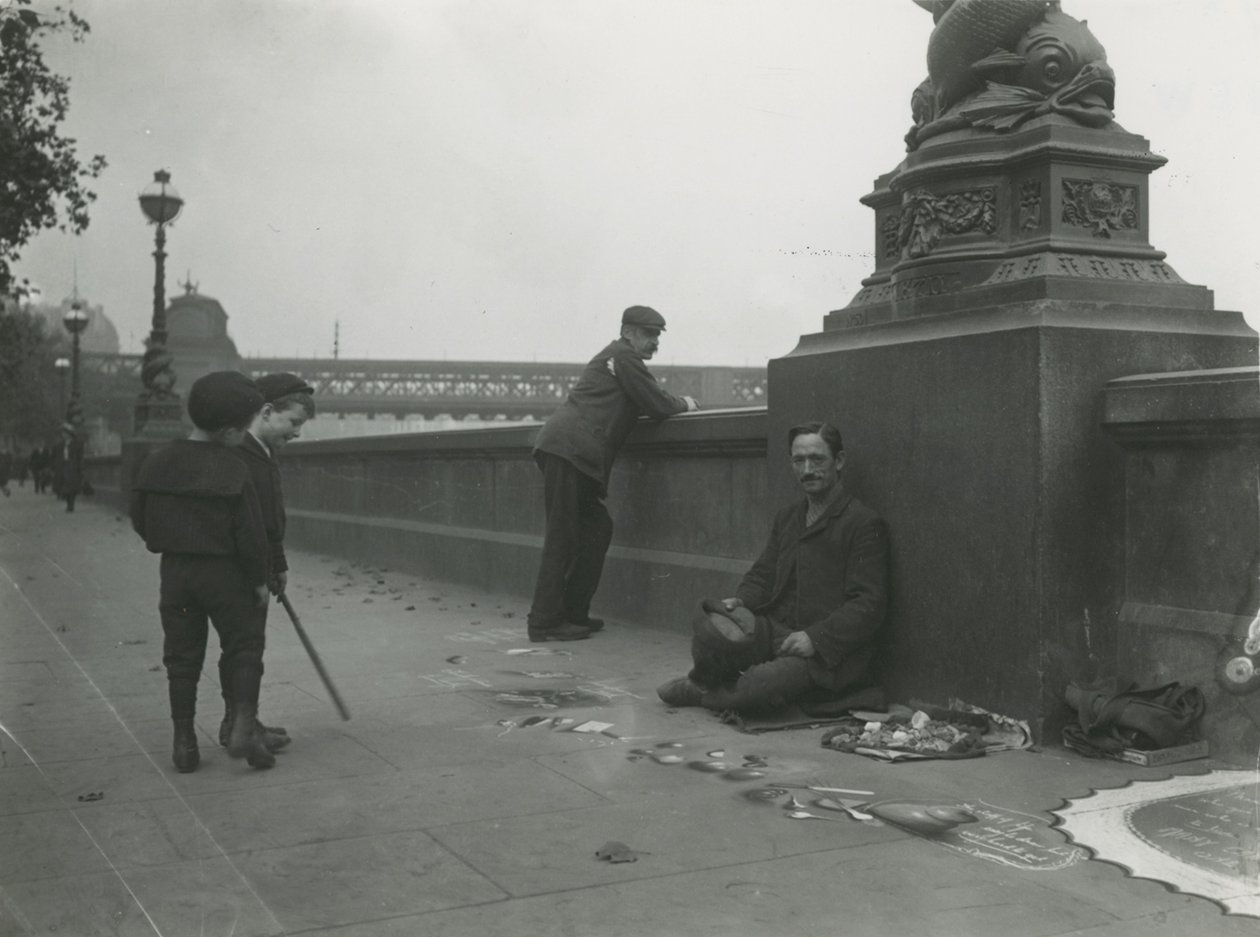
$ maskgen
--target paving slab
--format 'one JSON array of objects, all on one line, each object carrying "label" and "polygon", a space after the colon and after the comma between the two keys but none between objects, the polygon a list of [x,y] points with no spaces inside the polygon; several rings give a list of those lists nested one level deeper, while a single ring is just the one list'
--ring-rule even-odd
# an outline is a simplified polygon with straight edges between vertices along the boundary
[{"label": "paving slab", "polygon": [[[427,580],[398,570],[290,551],[293,600],[353,714],[342,721],[281,609],[271,609],[261,715],[293,737],[271,771],[258,771],[228,757],[215,740],[222,711],[213,635],[198,696],[199,770],[174,772],[156,603],[157,558],[143,550],[120,515],[90,500],[72,516],[28,492],[0,503],[0,875],[0,935],[337,935],[341,937],[547,935],[886,935],[1229,935],[1258,932],[1260,923],[1093,859],[1056,828],[1055,808],[1098,789],[1206,771],[1207,762],[1152,769],[1087,759],[1054,747],[967,760],[890,764],[822,748],[820,729],[747,734],[701,710],[665,708],[653,688],[687,670],[687,642],[674,621],[656,630],[615,620],[589,641],[534,646],[524,631],[525,600]],[[856,800],[930,800],[990,811],[1055,862],[1009,862],[983,837],[923,837],[893,825],[860,822],[821,804],[830,794],[809,788],[840,788]],[[640,852],[635,862],[611,863],[594,855],[610,839]],[[826,819],[791,818],[793,802]]]}]

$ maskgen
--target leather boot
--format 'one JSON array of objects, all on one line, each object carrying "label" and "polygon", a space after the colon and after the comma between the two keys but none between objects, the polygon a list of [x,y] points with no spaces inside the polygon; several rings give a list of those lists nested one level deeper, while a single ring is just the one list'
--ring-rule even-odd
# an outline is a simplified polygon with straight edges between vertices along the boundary
[{"label": "leather boot", "polygon": [[[232,705],[230,685],[230,679],[222,659],[219,664],[220,684],[223,689],[223,696],[225,708],[225,713],[219,729],[219,743],[221,747],[227,747],[232,717]],[[259,721],[259,728],[269,736],[266,744],[271,751],[277,751],[287,745],[291,741],[285,728],[277,726],[266,726]]]},{"label": "leather boot", "polygon": [[265,734],[259,731],[256,715],[261,673],[260,668],[246,664],[238,666],[232,675],[232,715],[226,752],[233,758],[245,758],[250,766],[256,768],[272,768],[275,764],[275,757],[265,744]]},{"label": "leather boot", "polygon": [[[266,726],[256,719],[257,730],[263,734],[263,741],[268,750],[274,753],[290,744],[291,739],[283,728]],[[219,743],[221,747],[227,747],[229,741],[233,711],[233,707],[231,701],[225,701],[225,713],[219,729]]]},{"label": "leather boot", "polygon": [[196,732],[193,719],[173,719],[174,731],[172,761],[178,772],[183,773],[189,773],[195,770],[199,765],[200,758]]}]

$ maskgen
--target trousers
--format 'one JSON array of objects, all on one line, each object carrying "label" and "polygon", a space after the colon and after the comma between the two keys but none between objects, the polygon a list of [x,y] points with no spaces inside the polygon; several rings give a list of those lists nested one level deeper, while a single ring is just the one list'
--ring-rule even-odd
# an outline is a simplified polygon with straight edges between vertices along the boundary
[{"label": "trousers", "polygon": [[612,538],[613,522],[600,496],[600,483],[577,470],[568,460],[544,452],[536,452],[535,458],[543,474],[546,522],[543,548],[528,623],[533,629],[555,627],[566,621],[582,624],[589,616],[590,605],[599,583],[607,551]]},{"label": "trousers", "polygon": [[161,576],[159,610],[164,635],[163,658],[169,685],[172,719],[195,718],[196,687],[204,664],[208,638],[208,626],[212,624],[219,636],[225,670],[229,672],[244,668],[261,672],[265,638],[266,607],[255,605],[255,598],[234,558],[227,556],[163,553],[160,564]]},{"label": "trousers", "polygon": [[776,657],[778,648],[791,629],[764,616],[758,616],[753,633],[746,641],[731,641],[710,629],[696,627],[692,642],[693,669],[688,676],[705,689],[701,701],[704,707],[717,711],[754,712],[778,709],[814,691],[816,687],[809,675],[807,660],[796,656]]}]

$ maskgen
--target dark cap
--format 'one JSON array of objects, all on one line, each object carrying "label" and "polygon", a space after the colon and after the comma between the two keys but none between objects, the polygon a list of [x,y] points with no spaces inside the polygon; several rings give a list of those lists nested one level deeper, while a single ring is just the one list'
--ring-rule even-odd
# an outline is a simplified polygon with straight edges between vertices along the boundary
[{"label": "dark cap", "polygon": [[188,396],[188,412],[193,424],[205,432],[212,432],[229,427],[239,427],[245,424],[262,408],[264,401],[263,396],[254,381],[238,371],[222,371],[207,374],[193,383]]},{"label": "dark cap", "polygon": [[628,307],[624,312],[622,318],[622,325],[629,325],[665,331],[665,320],[658,312],[650,307],[639,305]]},{"label": "dark cap", "polygon": [[314,388],[294,373],[282,372],[265,375],[256,379],[255,383],[262,394],[265,402],[270,403],[288,395],[297,393],[314,394]]}]

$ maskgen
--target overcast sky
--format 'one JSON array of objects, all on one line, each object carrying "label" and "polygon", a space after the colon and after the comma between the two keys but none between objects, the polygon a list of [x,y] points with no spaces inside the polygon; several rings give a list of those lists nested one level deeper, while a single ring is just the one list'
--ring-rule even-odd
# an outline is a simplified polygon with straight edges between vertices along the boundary
[{"label": "overcast sky", "polygon": [[[911,90],[923,78],[931,15],[906,0],[69,0],[93,27],[85,44],[49,46],[49,58],[72,82],[69,128],[83,154],[108,157],[88,231],[78,239],[47,232],[28,247],[18,268],[55,301],[70,294],[76,263],[81,296],[104,305],[127,350],[139,350],[151,324],[154,237],[135,200],[156,169],[166,168],[187,206],[168,237],[167,298],[187,274],[228,310],[230,332],[242,354],[331,356],[335,320],[340,320],[342,357],[584,361],[615,334],[621,308],[638,302],[656,306],[670,321],[658,362],[757,365],[791,350],[801,334],[819,331],[826,312],[846,305],[873,267],[873,214],[857,200],[902,159]],[[1151,240],[1184,279],[1215,289],[1218,308],[1242,310],[1260,326],[1254,172],[1260,104],[1254,72],[1260,17],[1255,0],[1067,0],[1064,11],[1089,21],[1117,75],[1116,120],[1170,160],[1151,180]]]}]

